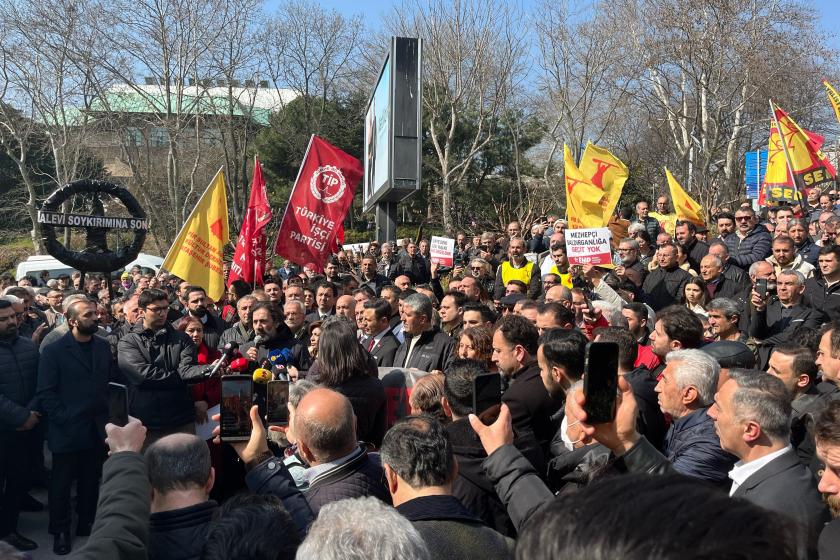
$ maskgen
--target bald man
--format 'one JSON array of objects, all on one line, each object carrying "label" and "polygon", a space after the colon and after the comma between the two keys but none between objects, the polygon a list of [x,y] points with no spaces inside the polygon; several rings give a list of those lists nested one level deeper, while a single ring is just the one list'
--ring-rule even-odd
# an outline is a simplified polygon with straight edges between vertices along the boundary
[{"label": "bald man", "polygon": [[378,455],[369,455],[364,446],[358,444],[356,437],[356,422],[351,403],[343,394],[325,388],[311,390],[300,402],[295,412],[294,427],[300,453],[310,466],[304,475],[310,486],[305,496],[315,516],[325,504],[348,498],[373,496],[391,505],[389,492],[383,481],[383,471]]},{"label": "bald man", "polygon": [[570,309],[572,299],[571,292],[567,287],[560,285],[555,285],[546,292],[544,300],[547,303],[556,302],[561,304]]},{"label": "bald man", "polygon": [[351,295],[342,295],[336,300],[335,311],[336,316],[345,317],[351,324],[356,325],[355,311],[356,303],[355,298]]}]

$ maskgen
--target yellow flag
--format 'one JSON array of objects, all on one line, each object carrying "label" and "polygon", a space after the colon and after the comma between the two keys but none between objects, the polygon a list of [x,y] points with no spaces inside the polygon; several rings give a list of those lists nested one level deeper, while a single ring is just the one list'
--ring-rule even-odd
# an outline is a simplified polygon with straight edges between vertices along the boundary
[{"label": "yellow flag", "polygon": [[690,221],[699,226],[706,224],[701,206],[688,195],[666,167],[665,172],[677,218],[682,221]]},{"label": "yellow flag", "polygon": [[825,78],[822,82],[826,89],[829,100],[834,110],[836,118],[840,123],[840,95],[831,85]]},{"label": "yellow flag", "polygon": [[565,184],[566,188],[567,220],[570,229],[605,227],[606,223],[602,203],[605,199],[603,191],[592,184],[590,179],[583,174],[576,165],[568,147],[564,143]]},{"label": "yellow flag", "polygon": [[228,212],[224,174],[220,169],[198,202],[176,238],[163,263],[163,268],[193,285],[204,288],[208,296],[214,300],[219,300],[224,293],[225,287],[223,268],[223,246],[229,242]]},{"label": "yellow flag", "polygon": [[599,227],[606,225],[620,199],[623,187],[630,174],[627,166],[606,149],[597,146],[588,142],[581,159],[579,169],[582,175],[589,178],[592,185],[602,190],[605,195],[602,201],[603,213],[603,222]]}]

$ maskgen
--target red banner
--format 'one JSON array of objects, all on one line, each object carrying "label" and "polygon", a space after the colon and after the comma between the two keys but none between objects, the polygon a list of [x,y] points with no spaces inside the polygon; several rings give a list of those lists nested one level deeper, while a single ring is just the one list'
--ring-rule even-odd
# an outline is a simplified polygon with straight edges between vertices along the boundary
[{"label": "red banner", "polygon": [[299,265],[312,265],[320,273],[334,247],[335,239],[352,201],[356,187],[363,174],[363,169],[360,161],[313,134],[311,139],[282,221],[275,246],[275,253]]},{"label": "red banner", "polygon": [[245,217],[243,221],[234,256],[228,278],[228,287],[235,280],[240,279],[251,284],[262,285],[265,268],[265,256],[266,237],[265,228],[272,218],[272,212],[268,201],[265,182],[263,178],[259,161],[255,157],[255,162],[250,197]]}]

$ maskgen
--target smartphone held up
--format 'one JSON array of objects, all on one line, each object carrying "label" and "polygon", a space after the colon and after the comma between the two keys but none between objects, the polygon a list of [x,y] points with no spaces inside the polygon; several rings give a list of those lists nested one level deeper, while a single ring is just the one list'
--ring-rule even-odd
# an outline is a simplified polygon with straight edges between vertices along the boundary
[{"label": "smartphone held up", "polygon": [[618,387],[618,345],[613,342],[589,342],[586,347],[585,354],[584,377],[583,376],[585,401],[584,409],[587,415],[587,424],[594,424],[610,422],[615,418]]}]

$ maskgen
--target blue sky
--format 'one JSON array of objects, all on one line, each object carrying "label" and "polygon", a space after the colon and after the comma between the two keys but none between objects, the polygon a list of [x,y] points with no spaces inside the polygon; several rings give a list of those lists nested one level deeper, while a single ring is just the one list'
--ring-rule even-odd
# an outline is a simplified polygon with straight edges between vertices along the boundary
[{"label": "blue sky", "polygon": [[[401,1],[373,0],[317,0],[324,7],[333,8],[346,15],[361,14],[365,16],[365,20],[370,24],[376,24],[380,21],[383,14],[390,12],[394,5],[401,5]],[[825,31],[829,44],[840,50],[840,6],[836,0],[811,0],[808,4],[815,7],[821,20],[821,26]],[[534,0],[523,0],[522,4],[526,6],[532,4]]]}]

